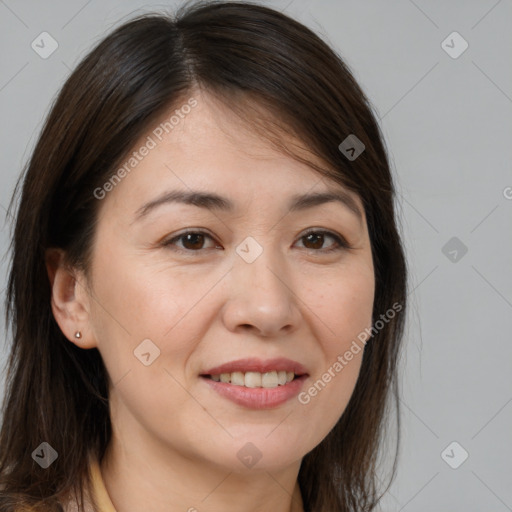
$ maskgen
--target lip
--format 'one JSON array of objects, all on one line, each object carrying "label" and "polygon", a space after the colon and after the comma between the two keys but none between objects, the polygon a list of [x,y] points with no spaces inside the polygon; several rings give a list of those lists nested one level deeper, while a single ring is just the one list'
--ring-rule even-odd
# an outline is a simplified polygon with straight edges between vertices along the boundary
[{"label": "lip", "polygon": [[276,358],[264,360],[256,358],[245,358],[226,363],[209,369],[200,373],[202,375],[218,375],[223,373],[244,372],[250,372],[250,371],[262,373],[273,371],[285,371],[289,372],[293,371],[296,375],[301,376],[307,374],[307,372],[304,366],[296,361],[285,358]]},{"label": "lip", "polygon": [[[279,406],[298,395],[304,384],[305,380],[309,377],[304,366],[296,361],[285,358],[276,358],[264,360],[256,358],[245,358],[223,364],[201,372],[200,377],[212,389],[223,397],[243,407],[255,410],[271,409]],[[284,371],[296,373],[296,378],[287,384],[273,388],[252,388],[215,381],[206,377],[208,375],[218,375],[224,373],[238,372],[250,372],[250,371],[262,373],[273,371]]]},{"label": "lip", "polygon": [[279,406],[298,395],[308,375],[305,374],[284,385],[273,388],[249,388],[228,383],[218,382],[202,376],[202,380],[218,393],[222,396],[243,407],[256,410],[271,409]]}]

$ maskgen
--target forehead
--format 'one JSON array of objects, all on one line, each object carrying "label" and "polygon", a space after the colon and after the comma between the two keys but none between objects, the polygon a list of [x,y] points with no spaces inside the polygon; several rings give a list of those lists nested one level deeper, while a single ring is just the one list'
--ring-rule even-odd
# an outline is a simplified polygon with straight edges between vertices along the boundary
[{"label": "forehead", "polygon": [[[109,193],[108,202],[115,203],[118,208],[131,209],[165,190],[210,190],[243,201],[257,197],[262,201],[286,201],[290,195],[303,194],[308,191],[321,192],[334,189],[342,190],[360,204],[358,196],[323,176],[309,165],[286,154],[256,131],[249,117],[242,119],[224,104],[208,94],[195,91],[178,102],[159,117],[136,143],[118,169],[124,168],[123,177]],[[303,142],[286,133],[280,133],[284,144],[301,157],[323,168],[327,165],[309,151]]]}]

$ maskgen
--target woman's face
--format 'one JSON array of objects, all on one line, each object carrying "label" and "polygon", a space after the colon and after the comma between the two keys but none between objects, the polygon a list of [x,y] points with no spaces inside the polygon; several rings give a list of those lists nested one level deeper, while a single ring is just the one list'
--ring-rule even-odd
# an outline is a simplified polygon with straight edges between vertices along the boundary
[{"label": "woman's face", "polygon": [[[175,455],[246,472],[256,461],[259,468],[277,468],[296,463],[328,434],[345,410],[358,377],[363,351],[354,351],[354,341],[371,323],[374,289],[374,271],[364,211],[360,199],[301,163],[276,151],[211,96],[195,94],[196,106],[182,109],[165,131],[159,123],[135,146],[136,157],[102,199],[89,280],[92,292],[88,297],[89,324],[84,333],[98,347],[111,380],[110,398],[113,429],[125,440],[136,440],[136,448],[160,457]],[[325,193],[339,194],[352,202],[352,209],[342,201],[314,199]],[[162,123],[169,120],[175,109],[162,117]],[[298,376],[284,385],[292,372]],[[338,238],[347,242],[350,248],[341,246]],[[343,357],[350,350],[352,358]]]}]

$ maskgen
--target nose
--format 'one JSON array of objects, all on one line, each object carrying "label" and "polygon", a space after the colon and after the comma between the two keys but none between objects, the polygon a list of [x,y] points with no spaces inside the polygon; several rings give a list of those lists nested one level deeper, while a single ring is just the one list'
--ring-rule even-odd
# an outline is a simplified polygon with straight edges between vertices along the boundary
[{"label": "nose", "polygon": [[300,302],[295,292],[292,280],[283,265],[270,258],[269,251],[264,251],[253,263],[248,263],[238,256],[230,273],[229,295],[222,312],[224,325],[232,332],[252,331],[256,334],[263,337],[273,337],[292,332],[298,327],[301,317],[299,306]]}]

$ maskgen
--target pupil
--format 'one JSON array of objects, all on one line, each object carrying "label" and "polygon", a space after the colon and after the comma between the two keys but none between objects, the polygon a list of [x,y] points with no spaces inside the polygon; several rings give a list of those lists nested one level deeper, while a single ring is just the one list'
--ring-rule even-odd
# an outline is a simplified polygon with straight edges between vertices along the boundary
[{"label": "pupil", "polygon": [[[317,249],[322,247],[323,243],[323,235],[321,234],[316,234],[312,233],[306,236],[306,237],[308,241],[309,242],[313,241],[314,248]],[[316,238],[316,242],[315,244],[315,240]]]},{"label": "pupil", "polygon": [[187,234],[186,236],[184,245],[188,248],[191,249],[199,249],[202,247],[204,240],[204,235],[203,235],[199,233],[197,234]]}]

